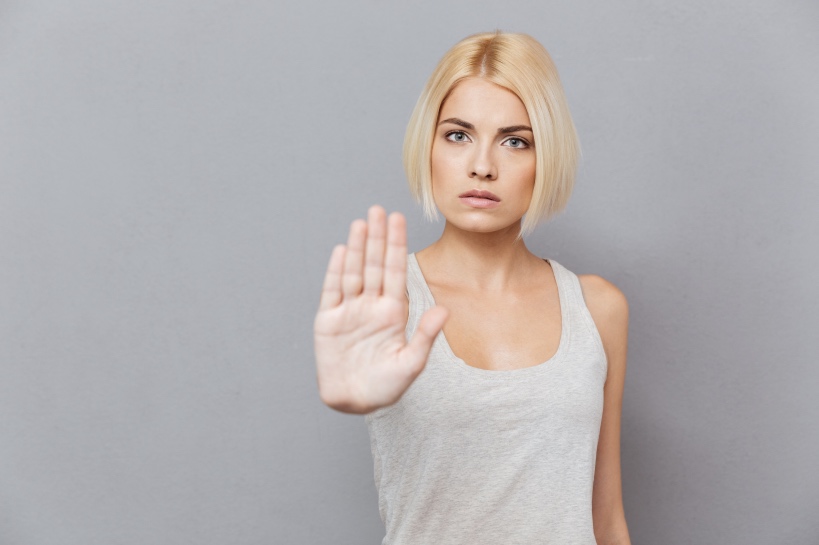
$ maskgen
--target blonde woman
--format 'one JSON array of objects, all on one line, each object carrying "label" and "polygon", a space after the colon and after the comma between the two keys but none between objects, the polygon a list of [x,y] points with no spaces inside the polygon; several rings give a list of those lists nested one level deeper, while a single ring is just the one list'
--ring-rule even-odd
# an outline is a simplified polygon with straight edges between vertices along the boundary
[{"label": "blonde woman", "polygon": [[630,544],[621,494],[620,423],[627,350],[628,304],[620,289],[597,275],[576,275],[552,259],[539,258],[528,250],[521,236],[565,207],[573,187],[578,151],[576,135],[556,69],[545,49],[530,36],[497,32],[473,35],[456,44],[441,60],[420,97],[407,129],[403,160],[411,188],[429,216],[443,215],[445,222],[440,240],[418,252],[407,255],[405,218],[373,205],[366,219],[352,222],[347,243],[333,249],[315,322],[315,346],[320,397],[328,406],[343,412],[365,414],[370,435],[380,513],[386,527],[385,545],[466,544]]}]

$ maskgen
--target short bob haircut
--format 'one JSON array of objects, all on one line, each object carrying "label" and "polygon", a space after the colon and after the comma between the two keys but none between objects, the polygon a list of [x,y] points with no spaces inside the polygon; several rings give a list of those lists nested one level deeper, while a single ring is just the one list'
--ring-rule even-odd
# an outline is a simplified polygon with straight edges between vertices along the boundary
[{"label": "short bob haircut", "polygon": [[530,35],[496,32],[471,35],[458,43],[444,55],[431,76],[419,98],[408,125],[404,141],[403,156],[404,167],[413,196],[422,204],[427,218],[434,221],[438,216],[432,193],[431,150],[441,107],[456,85],[467,77],[482,78],[514,92],[525,106],[533,130],[536,159],[535,185],[531,202],[523,221],[520,236],[530,233],[540,220],[547,220],[564,209],[572,192],[580,150],[575,129],[555,65],[545,48]]}]

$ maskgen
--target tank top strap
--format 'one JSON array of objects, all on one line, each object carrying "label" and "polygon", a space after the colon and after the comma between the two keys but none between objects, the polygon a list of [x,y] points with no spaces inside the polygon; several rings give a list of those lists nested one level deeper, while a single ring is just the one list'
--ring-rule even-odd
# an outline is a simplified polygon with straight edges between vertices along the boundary
[{"label": "tank top strap", "polygon": [[430,291],[424,279],[414,253],[409,253],[407,259],[407,284],[406,291],[409,302],[409,310],[406,331],[407,338],[410,338],[414,333],[421,316],[428,309],[434,305],[434,300]]},{"label": "tank top strap", "polygon": [[551,266],[558,288],[560,299],[565,303],[563,311],[573,313],[578,305],[583,301],[582,296],[582,291],[576,275],[567,269],[558,262],[552,259],[547,259]]},{"label": "tank top strap", "polygon": [[565,295],[565,302],[564,315],[569,322],[568,327],[577,334],[581,333],[605,356],[602,340],[588,308],[586,304],[579,279],[575,273],[566,268],[556,261],[551,259],[547,260],[552,266],[562,302]]}]

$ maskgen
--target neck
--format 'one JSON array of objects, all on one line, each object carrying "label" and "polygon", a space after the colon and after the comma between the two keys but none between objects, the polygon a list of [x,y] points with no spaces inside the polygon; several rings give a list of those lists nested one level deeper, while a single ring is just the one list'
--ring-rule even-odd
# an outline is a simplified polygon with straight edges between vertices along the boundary
[{"label": "neck", "polygon": [[531,273],[532,267],[541,265],[540,260],[529,251],[523,240],[516,238],[521,228],[519,223],[504,230],[490,233],[480,233],[465,231],[447,223],[439,240],[417,254],[421,259],[422,265],[444,282],[470,286],[486,290],[505,290]]}]

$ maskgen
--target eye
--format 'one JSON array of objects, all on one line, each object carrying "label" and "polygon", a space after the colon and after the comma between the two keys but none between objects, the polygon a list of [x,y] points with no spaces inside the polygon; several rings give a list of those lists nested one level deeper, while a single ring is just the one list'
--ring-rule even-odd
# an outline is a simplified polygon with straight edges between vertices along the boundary
[{"label": "eye", "polygon": [[469,141],[469,138],[464,131],[452,131],[444,135],[446,139],[453,142],[465,142]]},{"label": "eye", "polygon": [[519,149],[524,149],[529,147],[529,143],[521,138],[517,137],[511,137],[504,141],[503,144],[507,145],[512,148]]}]

